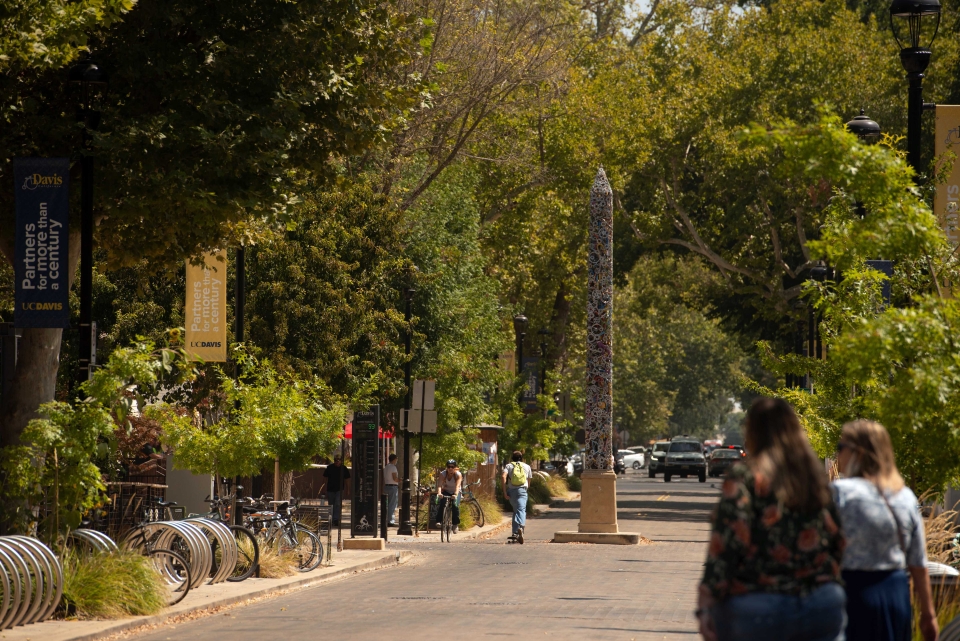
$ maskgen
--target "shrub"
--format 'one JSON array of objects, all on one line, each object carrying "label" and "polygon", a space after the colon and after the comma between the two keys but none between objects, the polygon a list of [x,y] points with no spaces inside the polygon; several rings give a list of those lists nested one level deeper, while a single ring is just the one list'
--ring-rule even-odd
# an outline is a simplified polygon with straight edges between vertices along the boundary
[{"label": "shrub", "polygon": [[273,545],[270,545],[261,543],[259,559],[260,575],[261,578],[281,578],[293,575],[297,570],[298,558],[292,553],[284,554],[280,554]]},{"label": "shrub", "polygon": [[578,492],[582,491],[582,482],[580,477],[572,475],[565,478],[568,491]]},{"label": "shrub", "polygon": [[478,495],[477,498],[480,503],[484,513],[486,524],[491,525],[495,525],[501,523],[504,518],[503,511],[498,501],[485,495]]},{"label": "shrub", "polygon": [[165,608],[167,601],[166,587],[148,559],[137,552],[121,550],[113,553],[80,554],[74,551],[67,551],[62,557],[64,579],[62,604],[68,613],[83,619],[116,618],[154,614]]}]

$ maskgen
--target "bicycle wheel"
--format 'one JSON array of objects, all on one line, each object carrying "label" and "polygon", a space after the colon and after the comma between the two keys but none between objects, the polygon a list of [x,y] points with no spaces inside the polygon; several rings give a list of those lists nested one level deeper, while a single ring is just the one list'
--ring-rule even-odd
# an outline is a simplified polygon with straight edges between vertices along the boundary
[{"label": "bicycle wheel", "polygon": [[322,547],[319,540],[316,536],[304,529],[297,528],[295,524],[290,524],[277,538],[277,549],[280,554],[291,554],[298,558],[298,571],[305,572],[317,567],[322,559],[321,555]]},{"label": "bicycle wheel", "polygon": [[168,605],[173,605],[180,602],[189,592],[193,578],[189,564],[183,556],[169,549],[157,548],[148,551],[147,555],[153,563],[155,569],[164,581],[168,590]]},{"label": "bicycle wheel", "polygon": [[308,549],[308,553],[304,554],[300,572],[308,572],[318,567],[322,562],[324,558],[324,549],[320,538],[313,533],[302,526],[297,526],[298,537],[302,538],[305,534],[311,540]]},{"label": "bicycle wheel", "polygon": [[256,572],[259,562],[259,544],[256,537],[250,529],[237,525],[231,525],[230,529],[236,541],[238,550],[238,557],[233,574],[226,580],[232,582],[240,582],[250,577]]},{"label": "bicycle wheel", "polygon": [[452,537],[453,527],[452,517],[453,513],[452,506],[454,500],[452,497],[447,500],[445,507],[443,517],[441,538],[444,530],[446,533],[446,542],[450,542]]},{"label": "bicycle wheel", "polygon": [[482,508],[476,499],[471,499],[466,505],[470,511],[475,525],[482,528],[485,524],[485,517]]}]

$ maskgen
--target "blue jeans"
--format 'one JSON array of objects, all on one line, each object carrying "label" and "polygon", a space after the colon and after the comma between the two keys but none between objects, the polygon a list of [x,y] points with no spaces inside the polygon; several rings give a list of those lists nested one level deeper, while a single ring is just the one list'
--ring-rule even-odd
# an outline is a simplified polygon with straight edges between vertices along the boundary
[{"label": "blue jeans", "polygon": [[527,498],[527,488],[523,486],[517,487],[507,485],[507,495],[513,509],[512,533],[516,535],[525,525]]},{"label": "blue jeans", "polygon": [[387,485],[385,486],[387,498],[387,515],[389,524],[394,524],[395,520],[394,515],[397,509],[398,497],[398,485]]},{"label": "blue jeans", "polygon": [[837,583],[827,583],[806,596],[770,593],[754,593],[730,597],[712,608],[711,612],[719,641],[844,641],[846,622],[846,598],[843,588]]},{"label": "blue jeans", "polygon": [[340,491],[332,492],[334,491],[327,490],[327,500],[331,507],[331,518],[334,525],[341,520],[341,509],[342,508],[341,501],[342,492]]}]

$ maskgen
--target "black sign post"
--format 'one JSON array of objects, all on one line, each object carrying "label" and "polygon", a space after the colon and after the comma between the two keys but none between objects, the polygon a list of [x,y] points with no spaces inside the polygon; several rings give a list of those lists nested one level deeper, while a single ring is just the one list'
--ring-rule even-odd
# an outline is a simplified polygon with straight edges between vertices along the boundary
[{"label": "black sign post", "polygon": [[379,468],[379,434],[380,412],[379,405],[372,405],[369,411],[355,411],[352,426],[352,458],[353,472],[352,477],[351,536],[377,536],[378,507],[380,491]]},{"label": "black sign post", "polygon": [[14,325],[19,328],[69,328],[68,245],[69,187],[69,160],[65,158],[16,158],[14,162],[16,217],[15,276],[15,302]]}]

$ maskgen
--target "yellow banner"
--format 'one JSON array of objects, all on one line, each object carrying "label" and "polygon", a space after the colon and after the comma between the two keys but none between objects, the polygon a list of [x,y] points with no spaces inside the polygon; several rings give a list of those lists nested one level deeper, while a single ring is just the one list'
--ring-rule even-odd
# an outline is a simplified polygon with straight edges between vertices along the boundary
[{"label": "yellow banner", "polygon": [[935,154],[938,159],[949,150],[956,155],[952,169],[944,184],[937,185],[934,208],[937,216],[950,244],[954,249],[960,242],[960,235],[958,215],[960,211],[960,105],[936,105]]},{"label": "yellow banner", "polygon": [[201,359],[208,362],[225,362],[227,358],[226,277],[226,254],[219,250],[203,255],[204,266],[196,266],[187,261],[186,268],[186,302],[185,309],[186,351],[192,359]]}]

